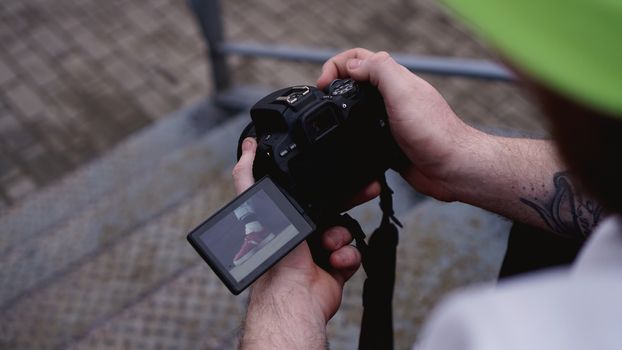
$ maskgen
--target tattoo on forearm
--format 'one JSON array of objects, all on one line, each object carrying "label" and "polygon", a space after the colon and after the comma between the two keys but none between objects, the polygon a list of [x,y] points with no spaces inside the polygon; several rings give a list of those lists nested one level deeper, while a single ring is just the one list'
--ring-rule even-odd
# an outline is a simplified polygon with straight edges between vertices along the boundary
[{"label": "tattoo on forearm", "polygon": [[552,196],[543,200],[532,200],[525,198],[520,198],[520,201],[535,210],[550,229],[555,232],[565,236],[586,239],[600,220],[603,213],[602,207],[593,200],[585,197],[572,183],[570,176],[568,172],[559,172],[554,175],[553,181],[554,183],[554,192]]}]

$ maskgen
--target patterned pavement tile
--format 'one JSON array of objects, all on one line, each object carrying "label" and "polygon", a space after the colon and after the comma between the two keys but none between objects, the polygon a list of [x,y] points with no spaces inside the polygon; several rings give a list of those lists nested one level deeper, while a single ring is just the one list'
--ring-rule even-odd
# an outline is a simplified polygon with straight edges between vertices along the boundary
[{"label": "patterned pavement tile", "polygon": [[[62,177],[77,170],[85,184],[101,175],[85,171],[84,165],[109,152],[128,136],[169,114],[206,96],[212,89],[205,47],[194,20],[183,1],[75,0],[8,0],[0,3],[0,214],[6,214],[45,190],[51,199],[80,195],[62,186]],[[87,201],[72,219],[10,254],[3,255],[1,296],[15,303],[5,304],[0,315],[0,348],[216,348],[235,348],[246,297],[232,297],[183,240],[183,234],[232,196],[229,175],[221,172],[202,195],[190,196],[149,221],[139,223],[140,213],[130,210],[106,216],[106,205],[123,202],[128,183],[141,182],[141,178],[114,179],[115,187],[103,194],[101,202]],[[336,48],[364,47],[394,52],[496,59],[495,55],[432,0],[347,2],[291,0],[270,0],[260,3],[248,0],[222,1],[226,37],[234,41],[279,44],[301,47]],[[461,285],[494,279],[504,244],[503,235],[455,235],[470,228],[499,227],[468,219],[472,212],[454,208],[468,224],[430,213],[442,213],[441,206],[431,202],[406,221],[411,234],[401,241],[397,290],[395,302],[396,338],[399,349],[409,347],[426,315],[443,294]],[[519,134],[545,134],[542,122],[529,97],[512,84],[424,75],[447,99],[461,119],[488,130],[510,130]],[[233,57],[228,60],[235,82],[275,88],[302,83],[314,84],[320,68],[315,64]],[[363,276],[359,271],[347,287],[342,308],[329,325],[330,344],[336,349],[355,349],[360,318],[360,292]],[[33,225],[33,231],[46,231],[24,216],[15,221],[0,242],[17,242],[22,226]],[[34,208],[66,220],[63,202],[50,208]],[[124,224],[132,232],[105,229],[107,221]],[[457,230],[439,230],[439,222],[457,222]],[[125,172],[122,165],[114,163],[102,172]],[[150,166],[163,166],[154,160]]]},{"label": "patterned pavement tile", "polygon": [[[0,143],[3,153],[9,154],[12,161],[5,166],[16,169],[22,180],[0,180],[0,200],[7,204],[13,204],[108,150],[131,133],[208,93],[208,83],[204,71],[197,71],[188,63],[206,65],[205,60],[197,60],[204,52],[200,35],[183,1],[172,0],[137,4],[128,0],[105,1],[42,0],[26,2],[8,0],[0,4],[0,101],[19,122],[17,127],[19,135],[34,134],[45,155],[55,160],[57,169],[50,169],[51,165],[36,165],[37,159],[24,158],[19,148],[10,144]],[[0,131],[0,139],[10,138],[9,132]],[[49,169],[54,171],[34,172],[33,167]],[[35,183],[32,187],[24,188],[23,183]]]},{"label": "patterned pavement tile", "polygon": [[[23,159],[15,147],[3,144],[4,152],[12,155],[11,166],[36,186],[30,191],[8,191],[13,181],[0,182],[1,193],[15,193],[0,198],[6,204],[14,203],[109,149],[129,134],[163,116],[208,94],[210,90],[203,42],[193,18],[183,1],[166,0],[138,3],[127,0],[102,1],[41,0],[26,2],[7,0],[0,7],[0,99],[20,122],[21,134],[33,133],[60,168],[42,177],[31,173],[33,159]],[[367,2],[363,5],[348,3],[273,0],[261,5],[249,0],[222,1],[226,36],[235,41],[318,47],[347,48],[360,46],[372,49],[419,54],[490,58],[496,57],[432,0]],[[429,77],[462,117],[473,124],[496,128],[517,129],[527,133],[543,130],[539,115],[527,98],[515,87],[501,83]],[[319,71],[316,65],[278,62],[264,59],[231,58],[231,70],[237,82],[276,87],[301,83],[314,83]]]}]

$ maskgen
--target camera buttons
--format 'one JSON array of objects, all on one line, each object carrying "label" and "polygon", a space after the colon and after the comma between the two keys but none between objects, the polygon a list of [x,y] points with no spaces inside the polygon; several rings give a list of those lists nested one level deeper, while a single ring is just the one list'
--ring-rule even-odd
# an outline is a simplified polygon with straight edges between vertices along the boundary
[{"label": "camera buttons", "polygon": [[292,143],[286,148],[282,150],[279,154],[282,157],[287,156],[285,155],[289,154],[289,151],[292,151],[296,149],[297,147],[298,146],[294,143]]}]

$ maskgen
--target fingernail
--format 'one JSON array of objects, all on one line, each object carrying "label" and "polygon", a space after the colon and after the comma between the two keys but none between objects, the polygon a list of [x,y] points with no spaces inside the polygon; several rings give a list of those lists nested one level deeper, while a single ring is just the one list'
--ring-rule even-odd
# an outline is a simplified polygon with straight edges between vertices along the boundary
[{"label": "fingernail", "polygon": [[250,136],[243,141],[242,148],[243,151],[248,151],[252,148],[253,144],[253,140]]},{"label": "fingernail", "polygon": [[347,61],[347,67],[350,69],[356,69],[361,66],[362,62],[362,60],[360,59],[351,59]]},{"label": "fingernail", "polygon": [[329,235],[328,239],[332,245],[333,249],[336,249],[340,243],[340,242],[339,238],[334,236],[335,235]]}]

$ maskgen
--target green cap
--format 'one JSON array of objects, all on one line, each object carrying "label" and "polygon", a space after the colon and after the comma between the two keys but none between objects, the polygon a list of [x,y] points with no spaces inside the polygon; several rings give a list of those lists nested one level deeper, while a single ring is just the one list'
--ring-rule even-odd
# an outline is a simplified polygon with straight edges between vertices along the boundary
[{"label": "green cap", "polygon": [[442,0],[469,24],[479,34],[486,39],[518,68],[530,77],[565,96],[604,112],[622,118],[622,0]]}]

